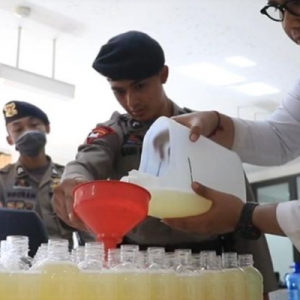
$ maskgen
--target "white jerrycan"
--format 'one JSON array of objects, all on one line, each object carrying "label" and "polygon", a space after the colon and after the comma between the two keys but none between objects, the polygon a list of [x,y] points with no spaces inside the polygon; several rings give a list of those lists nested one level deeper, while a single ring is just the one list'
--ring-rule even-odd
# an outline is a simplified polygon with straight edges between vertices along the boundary
[{"label": "white jerrycan", "polygon": [[134,170],[130,172],[128,177],[124,177],[120,180],[133,183],[141,186],[147,189],[151,194],[151,198],[149,210],[149,215],[158,218],[168,218],[183,217],[197,215],[207,212],[211,206],[211,201],[195,194],[191,187],[191,183],[195,181],[219,191],[234,195],[246,202],[246,195],[245,180],[241,161],[237,155],[221,146],[202,136],[196,143],[189,140],[189,129],[171,119],[165,117],[161,117],[151,126],[144,138],[141,161],[138,171]]}]

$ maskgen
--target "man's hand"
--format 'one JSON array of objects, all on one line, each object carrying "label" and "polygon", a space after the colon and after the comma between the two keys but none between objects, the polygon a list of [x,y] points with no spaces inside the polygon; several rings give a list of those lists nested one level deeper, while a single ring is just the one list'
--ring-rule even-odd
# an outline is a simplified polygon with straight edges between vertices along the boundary
[{"label": "man's hand", "polygon": [[73,195],[73,191],[76,186],[87,181],[88,180],[76,179],[65,179],[59,186],[54,189],[53,200],[54,209],[57,214],[64,222],[70,226],[80,230],[87,231],[91,231],[75,216],[73,209],[74,200]]},{"label": "man's hand", "polygon": [[211,140],[228,149],[232,148],[234,140],[234,125],[233,120],[229,117],[222,114],[219,114],[213,111],[205,111],[201,112],[197,112],[189,114],[182,115],[171,118],[181,124],[189,128],[190,128],[190,140],[193,142],[197,141],[201,135],[210,138]]},{"label": "man's hand", "polygon": [[218,118],[215,112],[207,111],[203,112],[196,112],[188,114],[186,114],[174,117],[172,119],[181,124],[189,128],[190,128],[190,140],[192,141],[196,141],[199,139],[200,135],[202,135],[206,137],[210,135],[216,127],[218,122]]},{"label": "man's hand", "polygon": [[201,185],[198,183],[193,183],[192,187],[196,193],[213,202],[210,210],[206,214],[191,217],[167,219],[163,220],[164,223],[179,230],[207,235],[223,234],[233,232],[238,222],[244,205],[243,201],[234,196],[216,191]]}]

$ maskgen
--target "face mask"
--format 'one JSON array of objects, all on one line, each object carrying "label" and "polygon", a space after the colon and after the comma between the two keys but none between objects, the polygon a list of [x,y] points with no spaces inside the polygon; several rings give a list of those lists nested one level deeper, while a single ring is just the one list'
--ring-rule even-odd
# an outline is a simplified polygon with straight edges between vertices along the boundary
[{"label": "face mask", "polygon": [[36,157],[46,145],[46,134],[42,132],[38,131],[27,131],[19,137],[15,142],[16,146],[16,150],[20,152],[21,155],[23,155],[31,157]]}]

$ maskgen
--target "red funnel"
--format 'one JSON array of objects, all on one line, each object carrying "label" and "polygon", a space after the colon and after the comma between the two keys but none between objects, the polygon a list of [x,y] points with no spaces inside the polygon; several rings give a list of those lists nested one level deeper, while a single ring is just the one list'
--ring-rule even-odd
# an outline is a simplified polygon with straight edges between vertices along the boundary
[{"label": "red funnel", "polygon": [[97,236],[97,240],[102,241],[105,245],[105,249],[115,248],[117,244],[122,241],[122,237],[144,219],[148,216],[148,206],[150,198],[150,193],[146,190],[136,185],[129,183],[117,181],[93,181],[76,186],[74,190],[74,211],[78,216],[91,230]]}]

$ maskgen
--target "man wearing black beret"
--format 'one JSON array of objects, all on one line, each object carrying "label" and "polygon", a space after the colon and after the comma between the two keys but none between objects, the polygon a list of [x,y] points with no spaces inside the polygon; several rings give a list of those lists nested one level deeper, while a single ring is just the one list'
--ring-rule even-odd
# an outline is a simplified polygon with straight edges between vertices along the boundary
[{"label": "man wearing black beret", "polygon": [[41,218],[44,221],[49,237],[54,238],[65,238],[72,242],[72,230],[62,223],[55,213],[51,201],[54,189],[60,182],[64,167],[52,162],[50,157],[46,155],[45,149],[46,143],[46,135],[50,133],[50,123],[46,114],[39,108],[29,103],[20,101],[11,101],[4,106],[3,111],[8,135],[7,140],[8,144],[15,147],[20,155],[18,160],[15,164],[10,164],[0,170],[0,200],[1,206],[13,209],[30,210],[34,210]]},{"label": "man wearing black beret", "polygon": [[[114,113],[109,121],[97,125],[88,135],[84,145],[80,145],[76,160],[68,163],[64,172],[62,184],[55,190],[54,197],[55,208],[60,217],[67,223],[75,227],[84,229],[84,225],[75,217],[72,210],[73,204],[72,190],[79,182],[104,179],[120,179],[133,169],[138,169],[140,162],[143,139],[148,129],[155,120],[162,116],[170,117],[189,112],[188,108],[180,108],[168,98],[163,86],[167,82],[169,70],[165,63],[164,51],[158,42],[145,33],[134,31],[130,31],[114,37],[107,42],[101,49],[93,64],[93,68],[107,79],[118,102],[127,112],[127,114]],[[204,250],[215,250],[220,253],[225,250],[236,251],[240,253],[253,253],[259,268],[265,276],[265,287],[267,292],[273,289],[272,278],[275,285],[275,280],[266,241],[263,236],[259,241],[246,243],[238,242],[231,238],[228,239],[220,236],[206,237],[191,233],[181,232],[165,225],[160,220],[153,218],[148,218],[125,236],[124,242],[138,244],[143,248],[149,246],[164,246],[168,251],[180,248],[191,248],[195,253]],[[248,190],[249,200],[251,200],[250,190]]]}]

